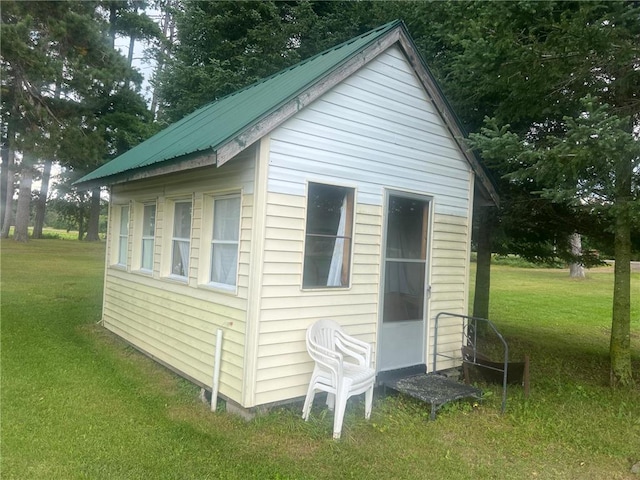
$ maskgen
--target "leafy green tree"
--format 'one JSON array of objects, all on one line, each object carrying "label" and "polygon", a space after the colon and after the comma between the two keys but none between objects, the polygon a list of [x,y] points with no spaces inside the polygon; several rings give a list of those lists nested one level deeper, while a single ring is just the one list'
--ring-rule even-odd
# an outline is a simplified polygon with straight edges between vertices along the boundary
[{"label": "leafy green tree", "polygon": [[[636,66],[640,51],[640,8],[636,4],[619,2],[573,4],[545,27],[545,35],[521,42],[526,49],[537,53],[528,60],[532,67],[522,72],[532,72],[525,77],[541,83],[548,78],[547,94],[535,109],[539,111],[537,120],[516,129],[517,137],[497,127],[505,121],[493,120],[493,128],[485,131],[484,139],[476,136],[476,143],[512,179],[525,174],[527,182],[534,181],[541,185],[539,197],[560,204],[571,206],[593,220],[593,225],[604,226],[604,231],[613,232],[615,239],[616,276],[615,280],[610,354],[613,385],[633,383],[628,336],[629,331],[631,230],[635,218],[629,209],[637,200],[638,153],[632,153],[637,142],[633,132],[640,119],[640,103],[636,95],[640,88],[640,73]],[[522,144],[534,149],[540,157],[532,170],[517,150],[506,149],[516,144],[515,138],[519,138]],[[503,158],[519,158],[523,163],[497,162],[495,143],[488,142],[487,137],[499,143],[504,136]],[[575,208],[578,200],[585,204],[586,208]],[[588,233],[596,235],[596,230],[586,228]],[[566,150],[562,156],[560,146]]]},{"label": "leafy green tree", "polygon": [[0,233],[0,238],[8,238],[11,225],[13,221],[13,199],[15,187],[14,163],[15,153],[9,146],[11,142],[11,133],[8,128],[3,129],[2,150],[1,161],[2,159],[2,167],[0,173],[0,195],[2,195],[2,201],[0,211],[0,219],[2,219],[2,225]]},{"label": "leafy green tree", "polygon": [[155,67],[152,75],[149,80],[151,85],[151,100],[150,109],[155,120],[158,112],[160,81],[165,71],[166,64],[172,57],[171,51],[175,49],[176,35],[177,34],[174,15],[178,10],[180,0],[154,0],[154,6],[160,14],[159,22],[161,31],[162,32],[155,47],[151,48],[150,56],[155,60]]},{"label": "leafy green tree", "polygon": [[127,64],[131,69],[133,65],[133,57],[136,41],[141,40],[153,43],[158,41],[162,36],[160,28],[156,22],[147,15],[146,10],[149,2],[141,0],[103,0],[101,3],[102,8],[108,12],[109,34],[112,48],[115,48],[116,35],[120,35],[129,38],[129,45],[127,57]]},{"label": "leafy green tree", "polygon": [[77,107],[97,86],[110,82],[114,75],[125,70],[122,60],[109,52],[99,28],[101,21],[95,11],[95,4],[76,2],[4,2],[2,10],[2,88],[8,94],[2,105],[2,117],[12,129],[14,141],[9,147],[22,152],[20,202],[24,208],[18,208],[14,238],[24,242],[28,237],[27,226],[29,222],[30,185],[38,159],[65,157],[59,146],[65,136],[78,130],[82,120]]},{"label": "leafy green tree", "polygon": [[169,58],[164,57],[165,67],[156,80],[156,86],[161,102],[159,120],[169,123],[176,121],[200,106],[220,98],[294,64],[327,48],[368,30],[387,20],[381,2],[357,2],[229,1],[212,2],[204,1],[179,2],[174,14],[177,30],[177,40],[173,47]]},{"label": "leafy green tree", "polygon": [[[21,165],[21,190],[26,193],[29,182],[39,159],[54,159],[66,167],[85,173],[116,153],[120,153],[148,136],[148,130],[140,126],[150,120],[143,98],[130,86],[140,82],[141,76],[132,71],[123,57],[112,48],[109,36],[110,29],[98,2],[4,2],[2,10],[2,84],[3,92],[2,117],[14,139],[9,147],[23,153],[23,159],[34,159]],[[16,239],[26,240],[28,219],[16,219]],[[95,218],[99,217],[99,191],[92,193],[97,206]],[[27,214],[28,208],[18,209],[18,216]],[[97,223],[93,236],[97,239]]]},{"label": "leafy green tree", "polygon": [[[105,89],[99,97],[89,98],[86,107],[95,118],[95,122],[89,122],[85,127],[99,132],[102,136],[106,149],[96,163],[94,168],[100,164],[124,152],[149,136],[152,130],[143,126],[150,124],[151,116],[147,110],[146,104],[139,93],[142,77],[133,67],[133,55],[136,40],[152,41],[158,39],[161,35],[159,27],[143,10],[146,6],[146,2],[137,0],[109,0],[101,2],[102,7],[108,14],[108,36],[111,48],[115,50],[116,35],[121,35],[129,38],[129,46],[127,58],[127,70],[124,78],[118,84],[116,88]],[[86,241],[99,241],[99,230],[101,206],[100,199],[101,190],[97,187],[91,191],[91,206],[87,226]]]},{"label": "leafy green tree", "polygon": [[[583,98],[598,97],[598,106],[608,105],[607,112],[612,117],[629,118],[623,138],[633,138],[632,131],[639,123],[640,104],[637,94],[640,90],[639,51],[640,8],[636,2],[521,2],[479,2],[419,3],[409,4],[414,13],[406,18],[415,39],[468,130],[478,132],[485,116],[493,117],[495,125],[509,124],[512,133],[532,143],[531,137],[563,136],[568,128],[566,118],[580,119],[585,111]],[[548,195],[548,179],[532,171],[525,181],[514,181],[511,175],[518,165],[500,160],[495,148],[492,169],[499,184],[502,202],[492,221],[483,223],[479,231],[490,229],[498,233],[493,242],[485,242],[496,250],[505,249],[535,260],[558,254],[567,260],[572,259],[568,238],[575,232],[586,234],[591,242],[606,245],[614,239],[619,217],[599,209],[578,208],[565,197]],[[616,279],[611,345],[612,384],[629,383],[630,366],[627,353],[615,353],[618,344],[627,352],[622,325],[627,324],[625,289],[617,287],[630,281],[623,269]],[[611,168],[608,178],[617,178],[617,185],[628,185],[629,176]],[[621,267],[629,262],[625,248],[615,251],[616,263]],[[541,162],[537,167],[557,171],[558,165],[551,162]],[[595,189],[595,184],[584,183],[574,171],[572,179]],[[629,170],[629,158],[620,164]],[[591,259],[584,256],[578,260],[588,263]],[[624,204],[625,194],[615,202]],[[509,157],[509,152],[502,151],[502,158]],[[631,178],[638,174],[632,167]],[[483,308],[488,313],[488,301]]]},{"label": "leafy green tree", "polygon": [[558,125],[550,132],[533,131],[522,137],[492,122],[479,134],[473,135],[474,144],[482,150],[484,157],[501,164],[510,172],[509,177],[513,182],[527,182],[533,178],[543,186],[540,196],[595,217],[604,217],[615,236],[615,273],[612,324],[610,347],[612,385],[630,385],[634,384],[631,366],[630,335],[630,284],[631,228],[640,228],[640,144],[630,129],[630,118],[616,116],[608,104],[602,103],[595,97],[587,96],[583,101],[583,112],[576,117],[565,116],[561,129]]},{"label": "leafy green tree", "polygon": [[83,241],[85,237],[87,229],[87,222],[90,215],[91,207],[91,192],[79,190],[72,187],[72,182],[78,178],[77,174],[65,168],[61,174],[63,180],[55,185],[56,194],[51,201],[51,209],[57,214],[58,220],[58,225],[62,224],[68,230],[78,230],[78,240]]}]

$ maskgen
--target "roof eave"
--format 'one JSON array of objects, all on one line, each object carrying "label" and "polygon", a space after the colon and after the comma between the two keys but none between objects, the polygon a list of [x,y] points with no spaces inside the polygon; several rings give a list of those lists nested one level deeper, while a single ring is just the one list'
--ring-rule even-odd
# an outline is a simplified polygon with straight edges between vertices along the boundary
[{"label": "roof eave", "polygon": [[117,173],[107,176],[89,180],[84,182],[78,182],[73,184],[78,188],[84,190],[92,189],[96,187],[119,184],[178,172],[198,168],[217,165],[217,155],[215,151],[199,151],[164,162],[158,165],[153,165],[123,172]]}]

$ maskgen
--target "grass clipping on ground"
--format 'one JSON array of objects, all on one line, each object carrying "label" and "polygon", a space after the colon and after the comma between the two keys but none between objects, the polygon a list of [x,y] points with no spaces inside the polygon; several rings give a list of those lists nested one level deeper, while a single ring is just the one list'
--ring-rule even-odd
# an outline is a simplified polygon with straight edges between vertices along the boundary
[{"label": "grass clipping on ground", "polygon": [[[300,419],[300,405],[279,408],[248,422],[220,412],[213,413],[197,400],[199,390],[136,351],[99,325],[102,295],[104,245],[45,239],[24,245],[2,241],[1,432],[0,474],[3,479],[76,478],[234,479],[425,478],[452,479],[486,478],[509,479],[635,479],[630,467],[640,460],[640,394],[638,390],[611,390],[607,385],[609,364],[607,357],[613,274],[610,268],[594,269],[582,280],[571,280],[565,270],[527,269],[499,266],[493,268],[491,316],[510,344],[513,360],[530,354],[532,395],[526,400],[518,386],[510,386],[506,415],[500,415],[500,387],[484,386],[486,398],[482,404],[463,402],[445,406],[434,423],[429,421],[429,408],[403,396],[376,397],[371,421],[363,420],[363,402],[357,399],[348,405],[341,442],[331,441],[332,414],[317,404],[308,423]],[[640,369],[640,307],[635,296],[633,307],[632,343],[636,376]],[[633,292],[640,291],[640,274],[633,273]]]}]

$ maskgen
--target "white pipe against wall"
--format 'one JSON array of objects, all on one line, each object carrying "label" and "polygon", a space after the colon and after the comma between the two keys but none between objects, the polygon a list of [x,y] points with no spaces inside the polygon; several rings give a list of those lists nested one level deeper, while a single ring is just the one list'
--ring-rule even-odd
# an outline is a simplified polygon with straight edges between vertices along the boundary
[{"label": "white pipe against wall", "polygon": [[223,333],[222,329],[218,329],[216,337],[215,358],[213,377],[211,400],[211,411],[216,411],[217,405],[217,401],[219,386],[220,367],[222,350],[222,345]]}]

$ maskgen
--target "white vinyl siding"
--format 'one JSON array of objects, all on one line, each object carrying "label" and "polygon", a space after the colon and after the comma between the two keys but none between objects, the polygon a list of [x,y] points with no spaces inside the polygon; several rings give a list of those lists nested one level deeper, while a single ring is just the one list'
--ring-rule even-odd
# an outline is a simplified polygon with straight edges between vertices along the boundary
[{"label": "white vinyl siding", "polygon": [[269,191],[288,194],[304,195],[306,180],[317,174],[328,183],[337,183],[346,178],[355,183],[358,191],[357,202],[382,205],[382,187],[389,186],[401,191],[426,192],[438,198],[435,212],[467,217],[469,201],[469,176],[470,168],[399,49],[393,47],[286,122],[271,134],[272,151],[270,167]]}]

